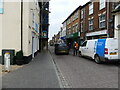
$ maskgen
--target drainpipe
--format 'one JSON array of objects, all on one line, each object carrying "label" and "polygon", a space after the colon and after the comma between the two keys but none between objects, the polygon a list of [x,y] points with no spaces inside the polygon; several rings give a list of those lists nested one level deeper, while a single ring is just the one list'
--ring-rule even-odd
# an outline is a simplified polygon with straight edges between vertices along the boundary
[{"label": "drainpipe", "polygon": [[23,50],[23,0],[21,0],[21,50]]},{"label": "drainpipe", "polygon": [[109,38],[109,7],[110,3],[109,5],[109,0],[107,2],[107,32],[108,30],[107,34],[107,38]]}]

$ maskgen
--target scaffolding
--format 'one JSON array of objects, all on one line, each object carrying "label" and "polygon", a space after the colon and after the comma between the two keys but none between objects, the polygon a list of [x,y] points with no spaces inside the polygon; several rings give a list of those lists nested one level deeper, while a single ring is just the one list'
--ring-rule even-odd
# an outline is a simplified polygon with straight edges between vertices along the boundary
[{"label": "scaffolding", "polygon": [[49,37],[48,39],[49,29],[49,12],[50,14],[49,9],[49,1],[47,2],[41,1],[43,2],[39,2],[40,8],[40,51],[42,51],[45,46],[47,51],[48,51],[48,41]]}]

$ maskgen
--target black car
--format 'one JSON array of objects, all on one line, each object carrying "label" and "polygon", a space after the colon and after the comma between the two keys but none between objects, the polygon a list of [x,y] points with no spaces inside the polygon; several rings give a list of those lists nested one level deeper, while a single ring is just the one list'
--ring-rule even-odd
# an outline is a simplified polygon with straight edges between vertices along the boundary
[{"label": "black car", "polygon": [[69,50],[68,46],[64,43],[60,43],[62,44],[55,44],[55,54],[69,54]]}]

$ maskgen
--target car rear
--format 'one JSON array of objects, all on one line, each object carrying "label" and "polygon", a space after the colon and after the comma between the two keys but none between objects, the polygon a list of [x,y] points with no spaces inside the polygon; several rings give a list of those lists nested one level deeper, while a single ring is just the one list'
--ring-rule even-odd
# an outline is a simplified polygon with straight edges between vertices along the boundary
[{"label": "car rear", "polygon": [[69,54],[69,49],[67,45],[63,43],[61,45],[60,43],[57,47],[56,45],[55,52],[57,54]]}]

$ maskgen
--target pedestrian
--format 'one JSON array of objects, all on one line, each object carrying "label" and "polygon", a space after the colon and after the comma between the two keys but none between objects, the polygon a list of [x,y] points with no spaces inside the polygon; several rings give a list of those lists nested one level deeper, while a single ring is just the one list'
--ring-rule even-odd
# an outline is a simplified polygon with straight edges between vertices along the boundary
[{"label": "pedestrian", "polygon": [[73,45],[73,54],[74,56],[77,55],[77,54],[79,47],[78,43],[75,41]]}]

